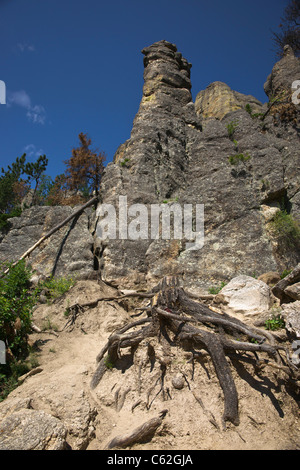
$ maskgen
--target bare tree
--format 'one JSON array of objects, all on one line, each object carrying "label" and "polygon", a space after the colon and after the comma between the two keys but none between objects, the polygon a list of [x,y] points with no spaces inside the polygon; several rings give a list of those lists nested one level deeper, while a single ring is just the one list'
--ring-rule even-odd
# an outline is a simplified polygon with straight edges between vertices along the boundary
[{"label": "bare tree", "polygon": [[282,18],[279,26],[280,30],[279,32],[272,32],[273,36],[273,41],[275,45],[278,58],[281,58],[283,55],[284,45],[290,45],[294,52],[296,56],[300,57],[300,0],[292,0],[286,7]]},{"label": "bare tree", "polygon": [[79,133],[80,147],[72,149],[72,157],[68,160],[64,162],[67,164],[66,177],[67,175],[67,185],[72,190],[88,189],[91,192],[98,194],[102,175],[104,167],[103,163],[105,160],[105,156],[104,152],[97,152],[90,149],[91,141],[86,134]]}]

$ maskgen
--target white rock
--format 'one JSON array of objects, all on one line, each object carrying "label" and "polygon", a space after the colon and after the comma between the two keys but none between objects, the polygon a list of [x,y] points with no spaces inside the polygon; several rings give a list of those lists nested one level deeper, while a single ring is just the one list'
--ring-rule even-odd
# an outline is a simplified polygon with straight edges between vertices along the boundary
[{"label": "white rock", "polygon": [[271,291],[270,287],[262,281],[261,281],[249,276],[242,275],[232,279],[220,292],[219,297],[220,295],[222,310],[231,315],[244,316],[249,317],[267,312],[272,305]]}]

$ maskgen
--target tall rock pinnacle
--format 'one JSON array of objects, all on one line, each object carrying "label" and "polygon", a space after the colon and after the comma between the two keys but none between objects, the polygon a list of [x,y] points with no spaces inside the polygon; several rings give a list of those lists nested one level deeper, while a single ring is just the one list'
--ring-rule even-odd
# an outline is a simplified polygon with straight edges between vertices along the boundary
[{"label": "tall rock pinnacle", "polygon": [[143,49],[145,70],[144,73],[144,82],[143,95],[146,99],[157,92],[171,94],[173,98],[178,100],[184,105],[192,100],[190,92],[191,87],[190,74],[191,65],[187,60],[183,58],[181,53],[177,52],[176,46],[164,40],[163,40]]},{"label": "tall rock pinnacle", "polygon": [[[138,112],[135,117],[130,139],[120,146],[114,158],[114,163],[119,165],[113,171],[120,171],[125,188],[127,180],[130,175],[130,186],[135,191],[130,191],[131,197],[138,202],[147,203],[160,198],[166,199],[176,196],[180,188],[184,183],[184,169],[187,163],[185,147],[187,126],[200,127],[192,99],[191,91],[190,71],[191,65],[177,50],[175,45],[163,40],[143,49],[144,61],[144,79],[143,94]],[[104,193],[111,190],[105,185],[108,180],[104,178]],[[141,195],[141,178],[144,183]],[[143,190],[147,187],[147,196]],[[109,167],[108,172],[113,169]]]}]

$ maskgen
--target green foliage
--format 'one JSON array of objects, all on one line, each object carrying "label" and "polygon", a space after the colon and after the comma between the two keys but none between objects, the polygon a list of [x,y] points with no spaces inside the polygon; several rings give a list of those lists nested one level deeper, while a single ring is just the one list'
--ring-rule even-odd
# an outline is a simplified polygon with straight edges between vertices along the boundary
[{"label": "green foliage", "polygon": [[6,214],[5,213],[3,214],[0,213],[0,231],[6,229],[8,226],[8,222],[10,218],[14,217],[18,217],[21,215],[22,211],[20,207],[16,206],[16,207],[12,209],[10,213]]},{"label": "green foliage", "polygon": [[49,301],[53,300],[61,296],[65,293],[75,284],[75,280],[71,277],[63,277],[57,278],[51,277],[51,278],[45,281],[39,283],[38,287],[36,289],[36,295],[38,295],[44,289],[48,291],[48,297]]},{"label": "green foliage", "polygon": [[222,281],[220,285],[221,286],[215,287],[213,287],[209,288],[209,293],[213,295],[217,295],[222,289],[224,286],[225,288],[226,282]]},{"label": "green foliage", "polygon": [[120,162],[120,165],[123,167],[128,166],[126,164],[131,161],[130,160],[129,158],[125,158],[124,160]]},{"label": "green foliage", "polygon": [[228,159],[231,165],[236,165],[240,162],[244,162],[248,161],[251,157],[248,153],[242,154],[244,153],[240,153],[238,154],[232,155],[228,157]]},{"label": "green foliage", "polygon": [[39,185],[38,183],[38,185],[35,196],[35,203],[39,204],[40,205],[50,205],[49,198],[50,193],[54,186],[54,182],[51,177],[44,173],[40,175]]},{"label": "green foliage", "polygon": [[110,359],[108,355],[106,357],[105,355],[104,362],[104,363],[107,369],[112,369],[114,368],[114,364],[113,363]]},{"label": "green foliage", "polygon": [[288,246],[292,247],[293,246],[298,246],[300,243],[300,224],[295,220],[291,214],[288,214],[285,210],[281,210],[276,213],[272,222],[271,223],[271,227],[273,232],[277,239],[283,242]]},{"label": "green foliage", "polygon": [[8,364],[0,365],[0,402],[4,400],[9,394],[11,392],[19,385],[18,378],[31,370],[39,365],[35,354],[30,354],[26,360],[14,360]]},{"label": "green foliage", "polygon": [[24,170],[25,158],[25,153],[21,158],[17,158],[15,162],[13,162],[11,166],[8,165],[7,169],[2,168],[2,175],[0,178],[0,229],[4,228],[7,224],[8,218],[14,216],[10,214],[16,209],[17,203],[17,196],[15,192],[15,186]]},{"label": "green foliage", "polygon": [[292,271],[291,269],[289,270],[286,269],[281,273],[280,278],[283,279],[291,273]]},{"label": "green foliage", "polygon": [[[41,195],[44,189],[39,187],[42,180],[42,177],[48,163],[46,156],[40,156],[36,162],[26,162],[26,154],[23,154],[21,158],[16,158],[12,165],[8,165],[6,170],[2,169],[2,175],[0,178],[0,230],[5,229],[8,225],[8,219],[12,217],[19,216],[21,212],[20,204],[22,199],[28,191],[32,183],[35,182],[33,198],[34,202],[39,202],[36,197]],[[25,179],[20,178],[23,174],[27,178]]]},{"label": "green foliage", "polygon": [[233,139],[233,136],[238,125],[238,122],[236,121],[230,121],[232,122],[228,123],[226,127],[227,127],[228,135],[231,140]]},{"label": "green foliage", "polygon": [[30,269],[26,267],[24,259],[14,266],[11,266],[7,275],[0,279],[0,339],[5,342],[6,347],[10,349],[14,357],[18,358],[27,353],[27,336],[31,327],[31,320],[32,310],[35,302],[35,298],[29,291],[29,281],[31,274]]},{"label": "green foliage", "polygon": [[285,327],[285,323],[281,315],[279,314],[273,314],[272,317],[265,322],[265,328],[268,330],[275,331],[279,329],[281,329]]},{"label": "green foliage", "polygon": [[250,104],[248,104],[250,103],[246,104],[245,109],[249,114],[251,117],[252,115],[252,109]]},{"label": "green foliage", "polygon": [[233,142],[235,146],[235,149],[237,152],[238,148],[238,142],[234,139],[233,138]]},{"label": "green foliage", "polygon": [[253,113],[253,112],[252,108],[250,104],[247,104],[245,107],[245,109],[251,117],[252,119],[257,118],[262,118],[264,115],[264,113]]},{"label": "green foliage", "polygon": [[33,200],[34,199],[39,185],[40,179],[43,174],[45,171],[48,164],[48,160],[46,156],[47,155],[41,155],[36,162],[29,162],[24,165],[24,172],[28,177],[29,181],[33,182],[35,183]]},{"label": "green foliage", "polygon": [[0,402],[4,400],[18,385],[18,378],[28,372],[30,368],[25,362],[21,361],[14,361],[8,365],[0,365]]},{"label": "green foliage", "polygon": [[21,260],[17,265],[13,266],[2,265],[3,270],[9,267],[9,272],[0,279],[0,340],[4,341],[7,351],[9,351],[10,357],[6,364],[0,364],[0,401],[4,399],[18,384],[18,377],[24,374],[37,365],[28,354],[30,350],[28,343],[28,335],[31,330],[31,319],[34,305],[37,303],[39,295],[43,289],[47,289],[49,293],[49,300],[52,300],[67,292],[74,283],[73,278],[66,278],[62,277],[57,279],[52,278],[39,284],[34,290],[30,289],[30,279],[32,272],[25,264],[25,260]]}]

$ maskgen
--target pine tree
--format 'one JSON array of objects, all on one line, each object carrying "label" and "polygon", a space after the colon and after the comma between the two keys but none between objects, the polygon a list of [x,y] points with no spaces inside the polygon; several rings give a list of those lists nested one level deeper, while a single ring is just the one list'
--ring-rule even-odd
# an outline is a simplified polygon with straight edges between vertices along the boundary
[{"label": "pine tree", "polygon": [[67,184],[70,190],[75,190],[88,191],[89,194],[94,193],[98,196],[104,166],[104,162],[106,157],[104,152],[97,152],[91,149],[91,140],[85,133],[80,133],[79,136],[80,146],[72,150],[72,157],[64,162],[67,166],[66,172],[67,180]]}]

